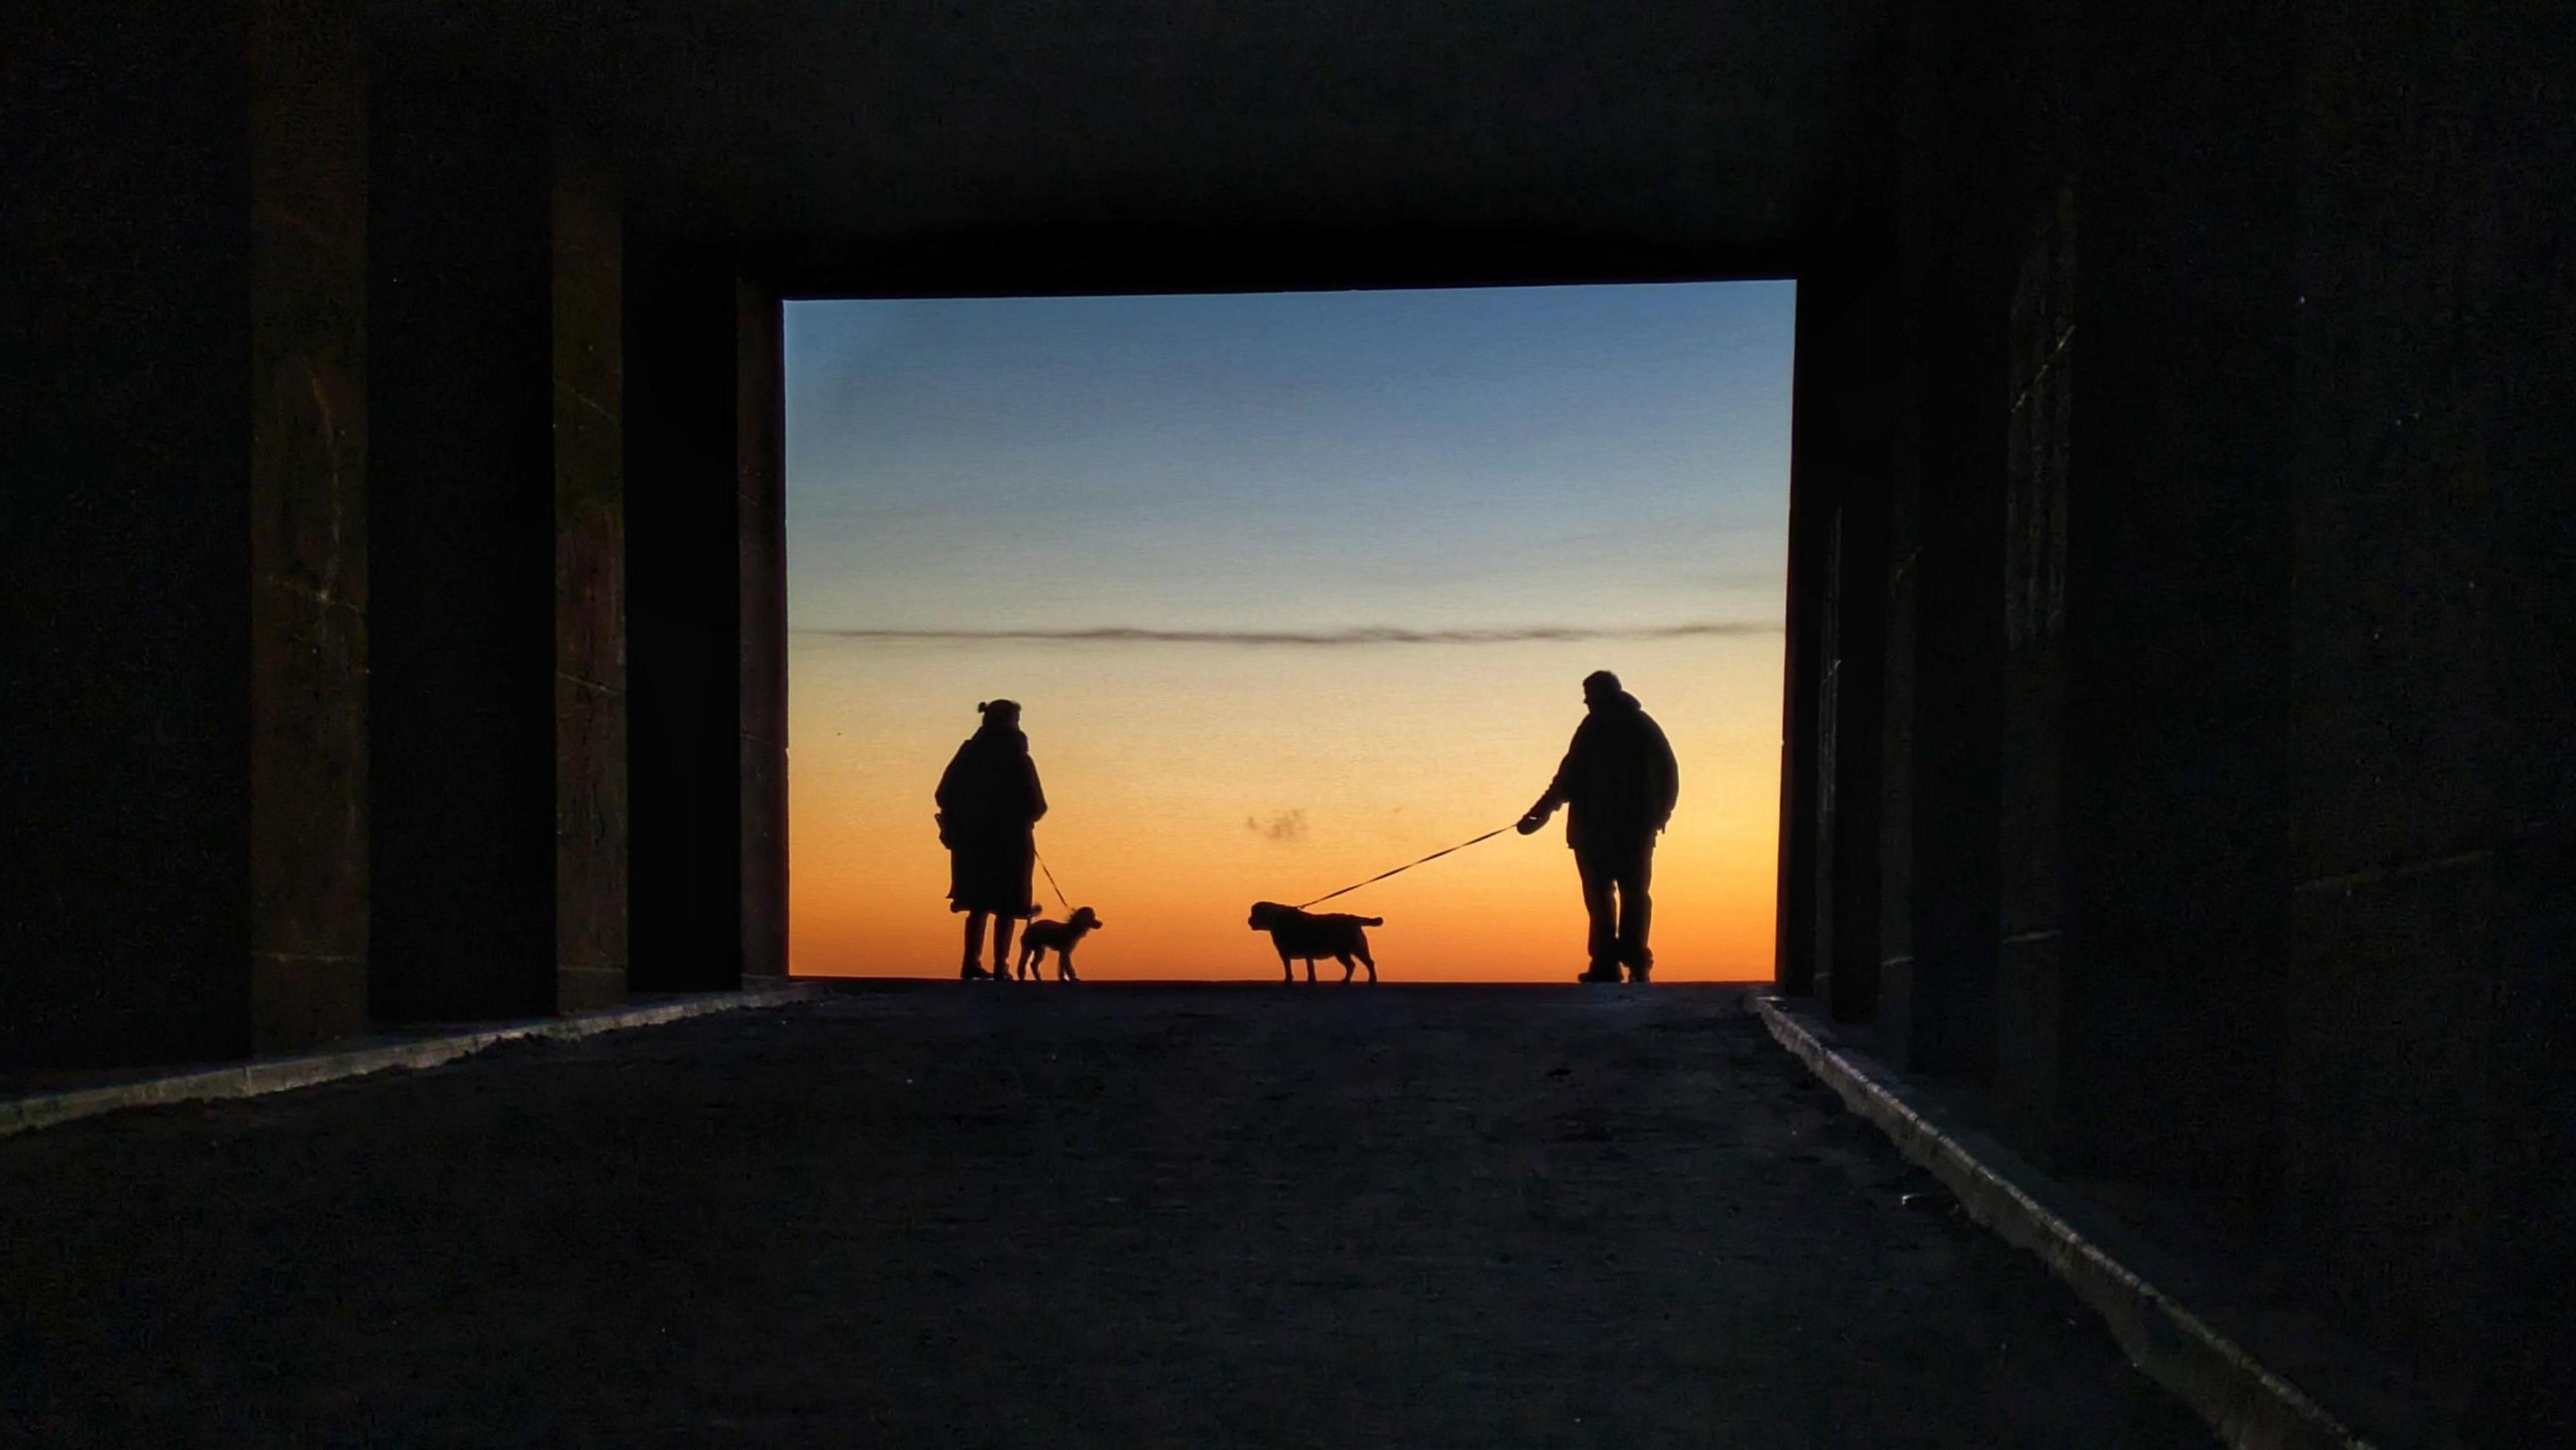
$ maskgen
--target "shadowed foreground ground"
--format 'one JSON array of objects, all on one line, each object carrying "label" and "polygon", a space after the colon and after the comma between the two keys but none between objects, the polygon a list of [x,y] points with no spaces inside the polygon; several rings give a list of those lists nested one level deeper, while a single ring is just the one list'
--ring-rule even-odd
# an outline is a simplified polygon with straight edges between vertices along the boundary
[{"label": "shadowed foreground ground", "polygon": [[1900,1192],[1932,1187],[1770,1042],[1732,988],[1056,987],[917,985],[566,1043],[517,1044],[458,1064],[245,1102],[133,1112],[0,1142],[0,1444],[312,1442],[837,1445],[1561,1444],[2183,1446],[2213,1443],[2039,1267],[1938,1206],[1901,1206]]}]

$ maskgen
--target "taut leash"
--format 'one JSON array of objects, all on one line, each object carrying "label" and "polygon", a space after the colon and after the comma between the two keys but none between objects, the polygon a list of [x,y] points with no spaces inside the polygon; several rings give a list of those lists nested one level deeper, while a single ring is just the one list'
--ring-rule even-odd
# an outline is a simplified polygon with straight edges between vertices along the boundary
[{"label": "taut leash", "polygon": [[1515,828],[1516,822],[1432,854],[1297,906],[1301,910],[1369,885],[1443,856],[1476,844]]}]

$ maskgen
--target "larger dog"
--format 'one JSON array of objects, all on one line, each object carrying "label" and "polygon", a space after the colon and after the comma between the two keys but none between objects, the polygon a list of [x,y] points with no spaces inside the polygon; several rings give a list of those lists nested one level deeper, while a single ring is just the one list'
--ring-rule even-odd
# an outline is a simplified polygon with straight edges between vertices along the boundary
[{"label": "larger dog", "polygon": [[1377,974],[1362,927],[1380,925],[1384,919],[1339,913],[1313,914],[1275,902],[1256,902],[1250,910],[1249,927],[1269,933],[1282,962],[1283,980],[1294,981],[1291,959],[1303,958],[1308,982],[1315,981],[1315,958],[1329,957],[1339,961],[1344,969],[1344,982],[1352,979],[1355,958],[1368,969],[1368,981],[1377,982]]}]

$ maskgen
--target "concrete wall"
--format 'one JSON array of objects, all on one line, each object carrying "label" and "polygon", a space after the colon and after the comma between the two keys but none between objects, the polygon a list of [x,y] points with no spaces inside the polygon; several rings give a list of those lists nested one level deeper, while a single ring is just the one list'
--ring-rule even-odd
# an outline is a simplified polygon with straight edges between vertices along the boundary
[{"label": "concrete wall", "polygon": [[612,178],[524,87],[431,58],[380,58],[374,82],[375,441],[378,447],[376,905],[373,930],[374,1006],[379,1017],[420,1020],[537,1014],[614,1003],[626,992],[627,870],[622,226]]},{"label": "concrete wall", "polygon": [[736,459],[737,637],[741,643],[734,705],[739,733],[740,971],[747,979],[782,979],[787,973],[787,624],[785,566],[785,391],[782,302],[777,294],[754,281],[735,283]]},{"label": "concrete wall", "polygon": [[6,1065],[79,1065],[205,1058],[329,1037],[364,1025],[367,608],[364,78],[356,19],[333,6],[258,0],[222,6],[133,5],[113,25],[48,25],[22,8],[6,36],[11,182],[6,263],[11,372],[0,388],[0,474],[7,476],[5,696],[0,937]]},{"label": "concrete wall", "polygon": [[623,227],[615,180],[582,136],[557,128],[550,213],[554,587],[554,879],[557,1005],[568,1010],[618,1002],[627,989],[630,844],[624,473]]},{"label": "concrete wall", "polygon": [[2007,427],[1997,426],[2012,393],[2005,367],[2008,336],[1993,325],[2011,278],[2002,262],[2027,210],[2039,165],[2009,144],[2032,102],[2022,39],[1993,12],[1961,25],[1911,14],[1901,35],[1908,62],[1890,88],[1897,118],[1887,233],[1892,383],[1886,494],[1888,631],[1882,733],[1882,1044],[1900,1062],[1931,1071],[1984,1073],[1993,1062],[1999,855],[1997,791],[2004,641],[2000,612]]},{"label": "concrete wall", "polygon": [[[1913,18],[1903,30],[1879,151],[1899,159],[1886,210],[1832,212],[1802,278],[1781,979],[1866,1019],[1899,1062],[1983,1085],[2020,1148],[2070,1171],[2205,1197],[2270,1246],[2296,1296],[2426,1373],[2442,1419],[2473,1443],[2509,1444],[2568,1427],[2554,1362],[2571,1346],[2546,1301],[2571,1261],[2570,905],[2576,618],[2576,330],[2566,329],[2576,272],[2541,177],[2575,174],[2564,22],[2371,4],[2260,15],[2215,5],[2132,13],[2109,5]],[[1848,703],[1875,688],[1874,773],[1826,757],[1858,741]],[[1844,571],[1820,570],[1819,520],[1840,516]],[[1875,992],[1854,984],[1858,931],[1881,948]],[[1858,861],[1834,838],[1869,820],[1876,854]]]},{"label": "concrete wall", "polygon": [[648,990],[719,989],[785,973],[785,783],[784,402],[782,311],[777,296],[739,278],[718,254],[664,239],[642,238],[635,249],[626,314],[630,357],[628,568],[632,584],[635,982]]},{"label": "concrete wall", "polygon": [[555,579],[549,147],[534,99],[493,80],[430,61],[380,56],[373,79],[372,309],[376,510],[375,615],[374,1007],[380,1018],[426,1021],[540,1014],[555,1008],[554,732]]},{"label": "concrete wall", "polygon": [[350,1037],[380,1020],[510,1015],[617,1000],[625,990],[621,215],[610,166],[558,139],[526,88],[429,55],[371,55],[360,8],[331,0],[244,0],[226,7],[129,5],[114,25],[68,25],[13,11],[11,152],[23,199],[8,208],[11,332],[36,345],[0,392],[9,479],[8,733],[4,1065],[22,1069],[208,1059]]},{"label": "concrete wall", "polygon": [[2287,886],[2287,613],[2290,579],[2287,403],[2292,370],[2291,110],[2278,78],[2292,67],[2286,23],[2217,5],[2146,14],[2103,7],[2081,33],[2088,54],[2109,57],[2085,76],[2071,184],[2073,288],[2065,477],[2064,780],[2059,824],[2064,890],[2056,1076],[2043,1082],[2066,1157],[2114,1172],[2159,1172],[2257,1200],[2270,1162]]},{"label": "concrete wall", "polygon": [[2367,3],[2309,16],[2298,77],[2294,580],[2290,592],[2294,891],[2283,1068],[2287,1236],[2308,1253],[2308,1282],[2346,1312],[2465,1378],[2482,1417],[2541,1398],[2561,1439],[2571,1432],[2563,1369],[2571,1246],[2571,964],[2570,843],[2576,812],[2576,688],[2567,641],[2576,635],[2576,329],[2576,279],[2563,206],[2546,199],[2576,164],[2568,20],[2538,10],[2457,16]]},{"label": "concrete wall", "polygon": [[251,701],[252,1018],[255,1047],[291,1047],[353,1034],[367,1025],[369,560],[366,303],[366,83],[363,33],[354,13],[327,0],[264,0],[252,7],[249,55],[252,214]]}]

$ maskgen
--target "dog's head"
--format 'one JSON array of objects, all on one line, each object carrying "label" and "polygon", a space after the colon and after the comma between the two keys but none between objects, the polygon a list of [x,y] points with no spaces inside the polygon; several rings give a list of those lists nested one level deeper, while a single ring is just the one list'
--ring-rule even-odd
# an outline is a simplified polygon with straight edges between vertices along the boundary
[{"label": "dog's head", "polygon": [[1266,930],[1286,923],[1294,917],[1296,909],[1279,903],[1264,901],[1254,903],[1250,909],[1248,925],[1251,929]]},{"label": "dog's head", "polygon": [[1070,929],[1077,934],[1099,928],[1103,925],[1091,907],[1085,906],[1074,911],[1067,924]]}]

